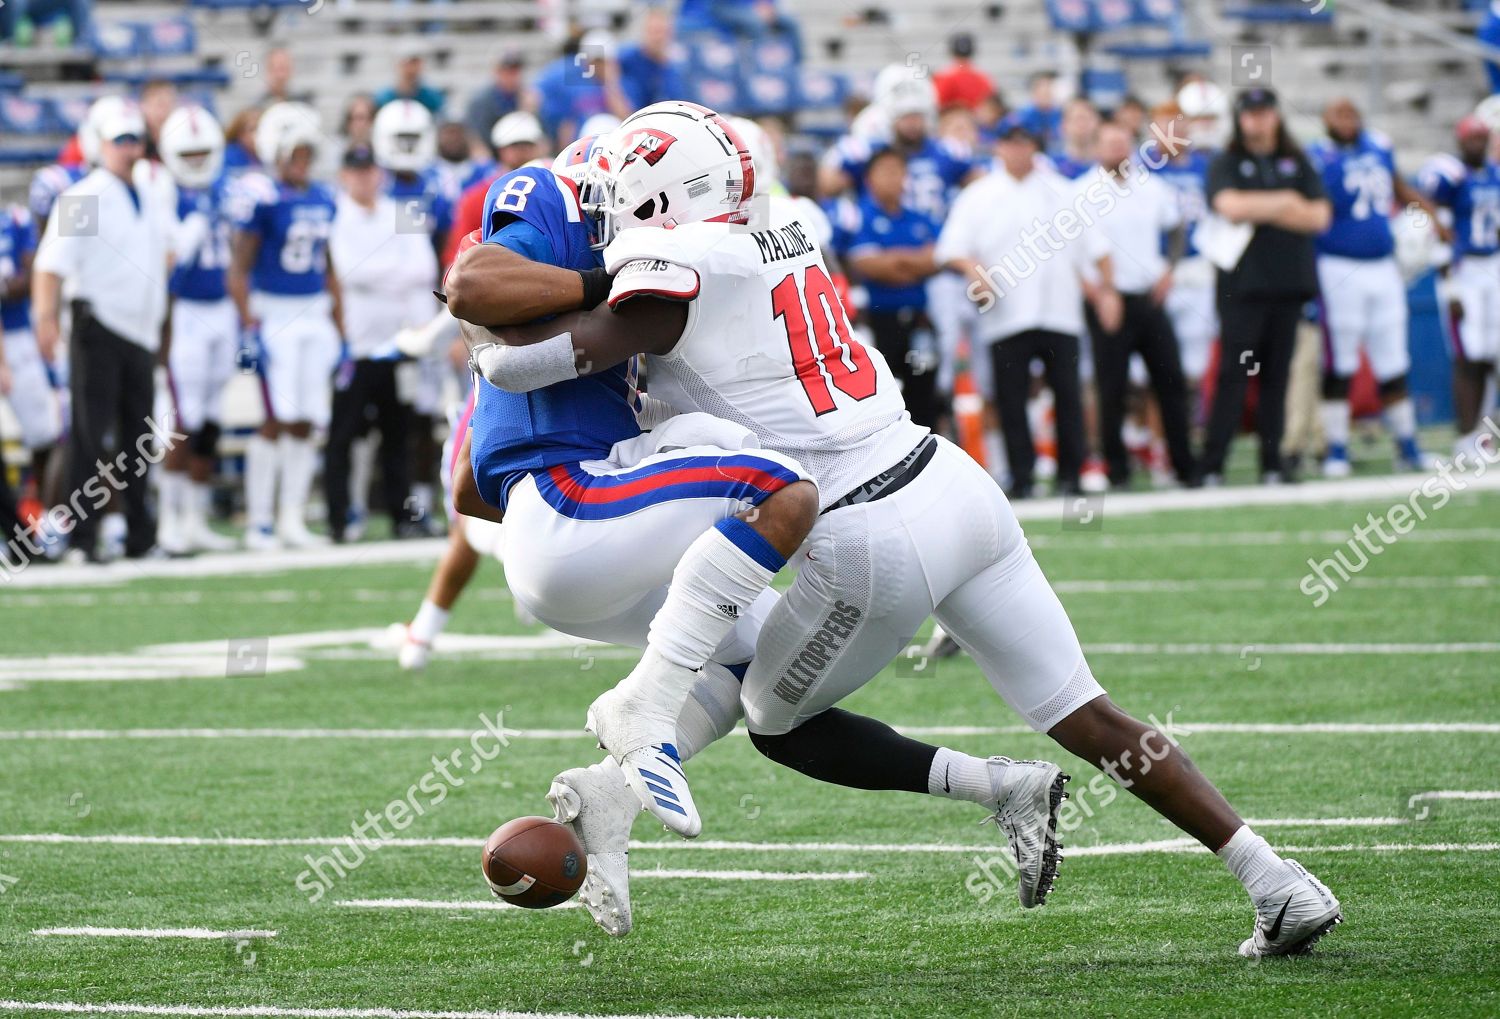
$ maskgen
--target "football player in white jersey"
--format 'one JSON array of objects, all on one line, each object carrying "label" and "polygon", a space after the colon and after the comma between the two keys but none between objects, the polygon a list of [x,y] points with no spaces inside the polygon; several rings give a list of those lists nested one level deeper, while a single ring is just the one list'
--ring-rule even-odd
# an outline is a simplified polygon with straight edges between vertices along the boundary
[{"label": "football player in white jersey", "polygon": [[[765,448],[794,457],[817,478],[822,515],[795,560],[798,578],[765,620],[741,698],[753,741],[765,756],[814,777],[861,787],[925,791],[991,783],[989,762],[918,743],[834,706],[873,677],[908,644],[927,615],[934,615],[979,664],[999,694],[1036,729],[1111,774],[1175,824],[1218,853],[1252,898],[1258,923],[1239,951],[1250,956],[1304,952],[1343,917],[1336,897],[1296,862],[1283,860],[1245,824],[1178,746],[1115,706],[1092,675],[1070,621],[1035,561],[1006,498],[981,467],[955,446],[912,423],[882,359],[855,341],[808,227],[781,202],[768,203],[767,222],[741,223],[756,191],[747,152],[718,115],[692,103],[661,103],[628,117],[595,160],[586,203],[599,217],[613,284],[606,306],[500,332],[507,356],[487,358],[485,378],[515,388],[590,374],[647,353],[654,395],[680,408],[706,412],[756,432]],[[629,774],[628,757],[648,730],[652,696],[673,705],[680,687],[668,670],[640,667],[590,708],[590,728]],[[1045,892],[1057,861],[1055,819],[1064,777],[1054,766],[1040,766],[1034,793],[1048,822],[1030,834],[1045,846],[1031,890]],[[678,659],[658,622],[711,622],[713,613],[668,597],[642,661]],[[881,766],[851,777],[846,762],[874,756]]]}]

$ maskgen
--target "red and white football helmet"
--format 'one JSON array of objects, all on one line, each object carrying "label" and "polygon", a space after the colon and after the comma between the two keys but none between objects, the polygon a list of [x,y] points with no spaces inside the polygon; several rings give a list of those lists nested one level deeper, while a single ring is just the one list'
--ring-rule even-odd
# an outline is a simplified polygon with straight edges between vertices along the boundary
[{"label": "red and white football helmet", "polygon": [[165,121],[160,132],[159,149],[162,160],[179,186],[187,188],[206,188],[217,179],[223,167],[225,143],[223,131],[217,120],[206,110],[197,106],[185,106],[174,111]]},{"label": "red and white football helmet", "polygon": [[645,226],[670,227],[700,222],[746,223],[755,191],[756,175],[753,158],[744,139],[727,118],[706,107],[683,101],[667,101],[646,107],[626,119],[600,146],[590,165],[583,190],[583,209],[597,220],[599,245],[606,245],[618,231]]},{"label": "red and white football helmet", "polygon": [[373,120],[371,141],[376,163],[382,168],[395,173],[420,173],[432,163],[436,154],[436,129],[430,110],[411,99],[396,99],[383,105]]}]

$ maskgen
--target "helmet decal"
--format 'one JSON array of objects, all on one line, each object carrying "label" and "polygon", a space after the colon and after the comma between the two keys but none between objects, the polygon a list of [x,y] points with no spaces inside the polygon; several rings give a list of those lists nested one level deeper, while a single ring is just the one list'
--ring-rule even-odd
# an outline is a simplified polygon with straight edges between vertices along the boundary
[{"label": "helmet decal", "polygon": [[632,132],[626,139],[623,161],[627,162],[634,158],[640,158],[650,165],[656,165],[676,141],[676,137],[660,130],[649,128],[643,128]]}]

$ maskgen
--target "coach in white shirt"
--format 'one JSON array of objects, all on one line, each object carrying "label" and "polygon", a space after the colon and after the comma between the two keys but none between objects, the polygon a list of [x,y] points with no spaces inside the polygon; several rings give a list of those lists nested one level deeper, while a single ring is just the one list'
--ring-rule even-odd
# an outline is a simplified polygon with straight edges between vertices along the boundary
[{"label": "coach in white shirt", "polygon": [[1161,412],[1162,427],[1174,473],[1183,484],[1192,481],[1195,467],[1189,439],[1188,396],[1176,334],[1164,306],[1171,284],[1171,267],[1161,252],[1161,233],[1181,228],[1180,209],[1173,189],[1136,159],[1134,138],[1118,124],[1106,123],[1098,131],[1096,146],[1100,166],[1080,179],[1092,208],[1097,210],[1095,233],[1106,245],[1114,271],[1114,283],[1121,296],[1122,316],[1116,328],[1106,328],[1091,308],[1087,317],[1093,344],[1101,442],[1112,487],[1129,486],[1131,461],[1121,434],[1132,354],[1141,355]]},{"label": "coach in white shirt", "polygon": [[1080,203],[1078,187],[1038,158],[1038,141],[1018,119],[1010,116],[1001,122],[996,150],[1002,167],[968,186],[956,199],[936,246],[936,261],[968,276],[968,295],[978,307],[977,341],[990,346],[995,396],[1011,472],[1011,496],[1031,496],[1036,455],[1026,412],[1032,360],[1041,359],[1054,398],[1058,453],[1058,491],[1075,494],[1086,448],[1080,387],[1079,342],[1085,327],[1082,306],[1086,295],[1106,321],[1116,322],[1120,310],[1109,257],[1082,225],[1076,208]]},{"label": "coach in white shirt", "polygon": [[401,398],[400,372],[392,339],[400,329],[428,324],[440,308],[432,292],[438,281],[438,263],[429,232],[408,230],[408,217],[401,215],[395,200],[381,193],[382,175],[368,146],[353,146],[344,153],[338,207],[329,244],[343,294],[343,318],[351,362],[340,372],[334,393],[324,475],[330,529],[335,541],[343,541],[350,501],[349,486],[351,445],[374,422],[380,433],[380,456],[385,508],[391,515],[397,536],[417,534],[410,498],[408,445],[412,412]]},{"label": "coach in white shirt", "polygon": [[33,264],[33,317],[37,341],[44,356],[51,357],[60,338],[60,298],[66,290],[71,310],[69,361],[72,422],[69,442],[70,510],[77,517],[69,544],[93,561],[99,517],[112,489],[122,496],[128,528],[125,555],[138,558],[152,551],[156,531],[147,506],[143,457],[152,453],[153,374],[166,304],[172,209],[163,208],[168,191],[134,183],[132,170],[143,155],[146,125],[134,105],[123,105],[100,123],[100,161],[95,170],[62,193],[50,218]]}]

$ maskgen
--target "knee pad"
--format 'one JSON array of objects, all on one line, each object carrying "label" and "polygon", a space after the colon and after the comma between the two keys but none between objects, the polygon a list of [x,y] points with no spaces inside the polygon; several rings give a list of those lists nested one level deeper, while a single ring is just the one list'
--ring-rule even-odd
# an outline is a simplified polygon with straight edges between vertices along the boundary
[{"label": "knee pad", "polygon": [[1407,375],[1403,374],[1378,384],[1379,395],[1385,403],[1392,403],[1407,397]]},{"label": "knee pad", "polygon": [[1321,389],[1323,400],[1347,400],[1351,381],[1349,377],[1330,372],[1323,377]]},{"label": "knee pad", "polygon": [[206,422],[203,427],[192,435],[189,440],[189,451],[195,456],[209,460],[215,456],[218,442],[221,434],[221,428],[217,422]]}]

